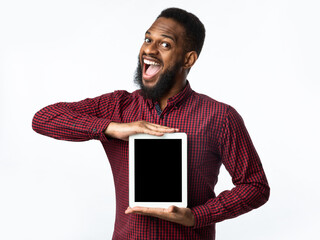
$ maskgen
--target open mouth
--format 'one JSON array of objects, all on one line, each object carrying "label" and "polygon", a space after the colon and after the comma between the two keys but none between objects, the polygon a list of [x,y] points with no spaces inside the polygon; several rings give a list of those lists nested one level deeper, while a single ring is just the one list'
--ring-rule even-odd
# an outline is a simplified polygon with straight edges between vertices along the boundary
[{"label": "open mouth", "polygon": [[156,76],[159,72],[161,70],[161,66],[159,62],[152,60],[147,59],[143,59],[143,64],[144,62],[143,69],[143,78],[146,80],[150,80]]}]

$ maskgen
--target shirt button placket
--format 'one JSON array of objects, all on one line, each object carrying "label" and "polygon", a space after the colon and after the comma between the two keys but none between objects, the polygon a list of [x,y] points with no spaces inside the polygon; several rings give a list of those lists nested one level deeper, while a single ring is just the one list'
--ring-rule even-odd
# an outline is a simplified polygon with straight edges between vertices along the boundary
[{"label": "shirt button placket", "polygon": [[159,118],[159,121],[160,125],[164,125],[163,124],[164,115],[162,113]]}]

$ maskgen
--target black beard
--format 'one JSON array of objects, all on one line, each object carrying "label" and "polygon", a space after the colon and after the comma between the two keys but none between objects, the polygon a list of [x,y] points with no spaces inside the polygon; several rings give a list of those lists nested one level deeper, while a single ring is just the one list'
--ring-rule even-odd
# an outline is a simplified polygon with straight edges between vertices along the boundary
[{"label": "black beard", "polygon": [[134,83],[138,85],[142,91],[141,90],[141,95],[145,98],[151,99],[153,102],[158,101],[170,91],[174,84],[174,79],[181,65],[182,64],[178,63],[164,73],[160,75],[159,79],[155,86],[151,87],[147,87],[143,85],[142,78],[142,67],[140,61],[141,60],[138,60],[138,64],[136,70],[134,78]]}]

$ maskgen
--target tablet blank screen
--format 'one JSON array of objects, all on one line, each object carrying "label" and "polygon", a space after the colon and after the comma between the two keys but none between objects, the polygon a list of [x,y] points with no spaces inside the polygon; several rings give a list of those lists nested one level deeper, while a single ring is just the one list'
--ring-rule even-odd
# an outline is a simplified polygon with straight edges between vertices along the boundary
[{"label": "tablet blank screen", "polygon": [[181,139],[135,139],[135,167],[134,165],[135,173],[135,202],[178,202],[182,201],[182,143]]}]

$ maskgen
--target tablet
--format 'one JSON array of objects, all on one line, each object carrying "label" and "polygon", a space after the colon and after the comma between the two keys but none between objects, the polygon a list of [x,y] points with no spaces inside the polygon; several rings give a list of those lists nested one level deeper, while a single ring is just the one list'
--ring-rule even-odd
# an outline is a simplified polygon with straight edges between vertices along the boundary
[{"label": "tablet", "polygon": [[168,133],[160,137],[146,134],[137,134],[129,137],[129,207],[137,206],[146,207],[152,207],[167,208],[172,205],[179,207],[187,207],[187,135],[184,133]]}]

